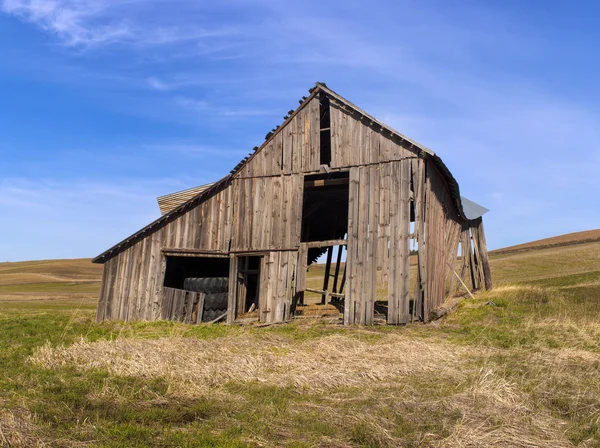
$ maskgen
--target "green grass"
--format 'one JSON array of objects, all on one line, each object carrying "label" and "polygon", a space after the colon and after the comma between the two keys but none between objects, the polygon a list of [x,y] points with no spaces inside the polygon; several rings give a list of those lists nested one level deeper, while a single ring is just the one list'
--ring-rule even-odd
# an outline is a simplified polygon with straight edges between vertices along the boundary
[{"label": "green grass", "polygon": [[[597,243],[491,257],[496,290],[479,293],[475,300],[463,300],[457,312],[434,324],[399,327],[347,328],[319,323],[300,323],[263,328],[216,325],[189,326],[171,322],[95,323],[95,302],[87,299],[36,300],[37,289],[15,291],[18,286],[4,284],[0,292],[30,292],[32,300],[0,301],[0,446],[10,440],[11,446],[98,446],[105,447],[180,446],[184,447],[327,446],[387,447],[452,446],[526,446],[525,440],[539,446],[600,446],[600,261]],[[164,338],[166,351],[171,340],[221,341],[220,347],[239,359],[240,376],[202,388],[187,386],[170,376],[168,369],[161,375],[121,375],[111,370],[121,358],[135,355],[125,351],[91,368],[68,360],[49,369],[32,358],[44,347],[51,352],[80,343],[93,345],[95,341],[127,341],[131,344]],[[358,352],[349,351],[345,374],[361,378],[361,386],[347,384],[342,374],[338,386],[320,386],[318,378],[326,372],[302,369],[292,363],[294,354],[305,353],[334,364],[337,351],[323,351],[319,344],[335,340],[342,348],[364,344],[374,361],[365,371]],[[280,367],[260,364],[262,357],[251,352],[271,343],[277,359],[288,360],[305,386],[300,386],[278,374]],[[406,353],[393,351],[395,341],[420,349],[400,363]],[[271,375],[245,381],[243,373],[259,367]],[[35,284],[40,292],[63,291],[65,284]],[[403,367],[406,362],[406,371],[391,377],[378,377],[389,368]]]}]

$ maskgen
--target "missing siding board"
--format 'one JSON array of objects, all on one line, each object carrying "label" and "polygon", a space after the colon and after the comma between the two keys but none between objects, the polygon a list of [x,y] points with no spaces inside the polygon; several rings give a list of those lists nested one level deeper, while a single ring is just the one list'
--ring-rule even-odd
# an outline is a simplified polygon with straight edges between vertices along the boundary
[{"label": "missing siding board", "polygon": [[320,110],[320,164],[329,166],[331,163],[332,154],[331,153],[331,139],[330,116],[330,105],[329,98],[325,95],[321,95],[319,104]]}]

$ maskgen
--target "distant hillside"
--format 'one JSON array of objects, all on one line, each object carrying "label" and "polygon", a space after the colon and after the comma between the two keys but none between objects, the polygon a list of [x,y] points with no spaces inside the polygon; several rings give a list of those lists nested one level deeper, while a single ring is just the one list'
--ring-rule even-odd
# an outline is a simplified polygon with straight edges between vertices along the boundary
[{"label": "distant hillside", "polygon": [[554,237],[543,239],[490,251],[491,256],[500,254],[524,251],[536,249],[556,247],[600,241],[600,229],[594,230],[570,233]]},{"label": "distant hillside", "polygon": [[17,298],[24,295],[35,295],[43,298],[79,296],[84,297],[96,297],[100,287],[103,265],[91,264],[91,259],[69,259],[65,260],[45,260],[21,262],[8,262],[0,263],[0,298]]}]

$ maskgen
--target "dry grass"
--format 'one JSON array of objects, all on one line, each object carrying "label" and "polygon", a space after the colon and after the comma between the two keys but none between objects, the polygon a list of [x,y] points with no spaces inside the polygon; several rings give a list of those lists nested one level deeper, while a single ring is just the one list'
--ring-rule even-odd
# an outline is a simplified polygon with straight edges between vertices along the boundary
[{"label": "dry grass", "polygon": [[197,394],[210,393],[214,388],[230,381],[255,382],[292,387],[312,391],[338,387],[357,387],[380,381],[390,381],[409,374],[424,374],[442,369],[465,369],[465,360],[478,354],[479,350],[473,350],[440,341],[435,344],[400,335],[381,335],[376,338],[376,344],[372,342],[373,333],[365,333],[365,340],[361,340],[359,332],[351,335],[336,334],[299,343],[284,337],[270,334],[253,337],[244,335],[207,341],[179,337],[154,340],[139,340],[123,339],[90,343],[83,340],[68,347],[51,347],[47,345],[39,349],[31,360],[48,368],[69,364],[84,368],[105,368],[115,375],[169,378],[172,392]]},{"label": "dry grass", "polygon": [[[507,373],[494,359],[498,357],[513,357],[518,359],[527,354],[521,350],[501,350],[488,347],[461,346],[436,338],[424,340],[398,333],[390,334],[354,330],[299,342],[284,335],[243,330],[243,334],[206,341],[178,336],[153,340],[130,339],[90,342],[83,339],[68,347],[42,346],[29,360],[52,370],[72,365],[82,370],[107,369],[111,375],[147,378],[164,378],[168,385],[167,394],[178,399],[197,399],[208,397],[230,403],[245,399],[240,392],[253,385],[269,388],[290,388],[303,399],[293,403],[288,412],[298,417],[316,412],[326,421],[346,421],[344,425],[358,429],[358,446],[405,446],[409,433],[415,437],[409,441],[415,446],[474,447],[490,446],[547,447],[572,446],[566,436],[567,422],[552,415],[537,402],[548,397],[583,358],[590,376],[600,360],[597,355],[569,350],[544,351],[530,360],[531,371],[519,378]],[[427,423],[398,430],[398,417],[413,412],[415,420],[422,419]],[[428,412],[445,424],[441,427],[434,426],[429,434],[429,418],[419,414]],[[536,393],[523,391],[524,381],[535,383]],[[323,446],[352,446],[356,444],[332,443]],[[96,398],[111,392],[99,389]],[[581,402],[589,405],[594,393]],[[369,402],[367,410],[360,408]]]},{"label": "dry grass", "polygon": [[32,297],[39,298],[66,298],[81,297],[96,298],[99,291],[103,265],[92,264],[90,259],[73,259],[71,260],[46,260],[22,262],[8,262],[0,263],[0,300],[21,300]]},{"label": "dry grass", "polygon": [[600,229],[586,231],[576,232],[534,241],[495,250],[490,252],[492,254],[508,253],[518,251],[546,248],[549,247],[558,247],[566,245],[577,244],[591,242],[600,240]]}]

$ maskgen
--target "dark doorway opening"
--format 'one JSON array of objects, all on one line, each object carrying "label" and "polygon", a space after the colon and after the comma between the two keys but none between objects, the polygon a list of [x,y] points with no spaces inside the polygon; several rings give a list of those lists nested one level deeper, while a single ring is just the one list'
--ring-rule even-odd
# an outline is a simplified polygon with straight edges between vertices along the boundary
[{"label": "dark doorway opening", "polygon": [[258,315],[258,303],[260,291],[260,269],[262,256],[240,256],[238,259],[237,286],[236,294],[237,306],[237,315],[255,313]]},{"label": "dark doorway opening", "polygon": [[166,268],[164,282],[164,286],[173,288],[184,289],[184,283],[187,278],[223,278],[229,276],[229,257],[211,257],[189,256],[174,256],[166,255]]}]

